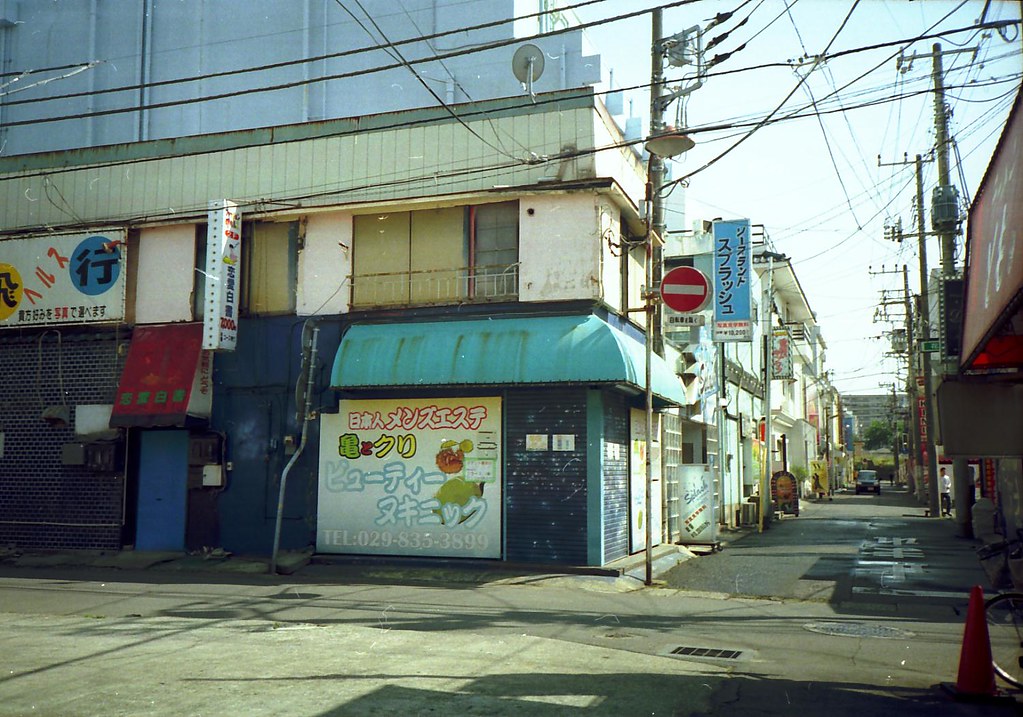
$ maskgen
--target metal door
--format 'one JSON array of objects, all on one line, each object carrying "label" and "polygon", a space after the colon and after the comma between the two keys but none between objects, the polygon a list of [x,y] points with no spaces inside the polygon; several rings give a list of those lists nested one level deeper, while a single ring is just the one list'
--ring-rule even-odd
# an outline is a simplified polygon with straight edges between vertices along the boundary
[{"label": "metal door", "polygon": [[187,503],[188,450],[189,433],[184,430],[167,430],[151,431],[143,430],[140,437],[138,505],[135,549],[142,551],[183,551],[185,547],[185,534]]}]

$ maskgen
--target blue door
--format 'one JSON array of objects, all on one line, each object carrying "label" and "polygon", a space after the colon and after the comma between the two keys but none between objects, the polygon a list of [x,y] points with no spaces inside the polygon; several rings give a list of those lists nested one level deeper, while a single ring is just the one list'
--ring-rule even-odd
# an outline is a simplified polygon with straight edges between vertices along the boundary
[{"label": "blue door", "polygon": [[185,547],[185,535],[187,504],[188,451],[189,433],[183,430],[170,430],[148,431],[143,430],[140,437],[139,484],[135,549],[141,551],[183,551]]}]

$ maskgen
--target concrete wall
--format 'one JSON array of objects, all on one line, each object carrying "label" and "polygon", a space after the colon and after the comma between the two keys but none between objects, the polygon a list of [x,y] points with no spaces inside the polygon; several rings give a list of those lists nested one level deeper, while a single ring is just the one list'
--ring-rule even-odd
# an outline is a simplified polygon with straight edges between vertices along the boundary
[{"label": "concrete wall", "polygon": [[192,224],[146,228],[141,231],[135,297],[135,319],[138,324],[192,321],[192,294],[195,277],[196,227]]},{"label": "concrete wall", "polygon": [[299,256],[298,277],[297,313],[301,316],[337,314],[347,312],[350,306],[351,288],[348,279],[352,270],[352,216],[349,211],[308,214],[305,230],[304,248]]},{"label": "concrete wall", "polygon": [[598,229],[601,213],[607,207],[589,192],[580,194],[535,195],[520,201],[520,236],[519,257],[521,265],[519,298],[523,301],[538,301],[584,299],[598,299],[601,282],[600,271],[602,251]]}]

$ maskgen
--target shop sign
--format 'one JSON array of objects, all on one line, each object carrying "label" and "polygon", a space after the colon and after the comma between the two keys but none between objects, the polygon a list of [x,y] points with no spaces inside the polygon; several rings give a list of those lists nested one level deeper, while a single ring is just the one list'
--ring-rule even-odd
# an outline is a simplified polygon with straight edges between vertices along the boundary
[{"label": "shop sign", "polygon": [[812,460],[810,463],[810,468],[812,484],[812,492],[818,495],[830,493],[830,480],[827,461],[821,460]]},{"label": "shop sign", "polygon": [[776,511],[799,515],[799,490],[797,481],[794,475],[787,471],[776,471],[771,478],[771,497]]},{"label": "shop sign", "polygon": [[341,400],[338,414],[321,414],[316,546],[318,552],[480,558],[501,558],[502,497],[501,398],[438,398]]},{"label": "shop sign", "polygon": [[[648,448],[646,438],[646,411],[638,409],[630,409],[630,459],[629,482],[630,508],[630,543],[632,552],[646,549],[646,461]],[[662,518],[661,505],[662,501],[660,426],[660,415],[655,413],[652,417],[652,446],[650,454],[651,464],[651,532],[653,545],[661,544]]]},{"label": "shop sign", "polygon": [[996,461],[993,459],[983,459],[982,469],[983,477],[983,497],[989,498],[996,507],[999,506],[999,499],[997,490],[996,471]]},{"label": "shop sign", "polygon": [[135,328],[118,387],[110,422],[111,426],[132,426],[143,427],[184,425],[187,416],[207,418],[211,415],[213,390],[212,381],[212,352],[200,350],[202,327],[197,323],[178,323],[161,325],[140,325]]},{"label": "shop sign", "polygon": [[750,221],[745,220],[713,221],[714,305],[713,340],[719,342],[751,342],[753,333],[751,283],[752,254],[750,236]]},{"label": "shop sign", "polygon": [[791,351],[791,338],[787,328],[775,328],[772,333],[772,379],[793,379],[794,375]]},{"label": "shop sign", "polygon": [[964,368],[996,368],[1006,366],[1018,366],[1023,355],[1023,340],[1016,331],[999,331],[1011,325],[1012,308],[1023,287],[1023,253],[1020,249],[1019,228],[1023,223],[1023,203],[1018,200],[1023,194],[1023,173],[1020,169],[1020,158],[1023,154],[1023,100],[1018,96],[969,213],[964,309],[961,345],[961,362]]},{"label": "shop sign", "polygon": [[122,229],[89,233],[79,233],[20,239],[7,239],[0,242],[0,327],[105,323],[121,321],[124,317],[126,282],[126,256],[125,233]]},{"label": "shop sign", "polygon": [[205,271],[206,283],[203,322],[203,350],[234,350],[237,342],[238,323],[238,302],[240,290],[241,246],[242,219],[236,204],[227,200],[218,200],[210,203],[208,218],[206,265]]},{"label": "shop sign", "polygon": [[707,465],[683,465],[678,467],[681,471],[682,494],[681,517],[683,529],[680,542],[684,544],[699,544],[715,542],[717,524],[714,503],[713,478]]}]

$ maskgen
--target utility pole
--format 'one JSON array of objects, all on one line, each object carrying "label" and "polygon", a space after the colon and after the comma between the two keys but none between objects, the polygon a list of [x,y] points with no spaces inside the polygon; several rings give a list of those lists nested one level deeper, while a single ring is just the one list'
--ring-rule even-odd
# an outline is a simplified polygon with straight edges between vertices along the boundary
[{"label": "utility pole", "polygon": [[[903,266],[904,299],[905,303],[908,360],[907,393],[909,400],[910,421],[911,469],[906,472],[909,489],[922,503],[925,487],[929,493],[928,504],[931,516],[941,515],[937,485],[936,456],[929,446],[933,421],[933,410],[931,406],[932,384],[930,354],[924,350],[923,342],[929,339],[929,310],[924,203],[922,180],[922,156],[917,154],[914,163],[916,170],[916,204],[921,292],[917,306],[917,312],[913,312],[907,267]],[[886,237],[902,243],[904,237],[900,220],[894,225],[886,228]],[[878,155],[878,166],[900,166],[910,164],[906,154],[902,162],[882,163]],[[915,359],[918,354],[922,356],[922,376],[918,376]],[[915,336],[915,318],[919,318],[920,336]]]},{"label": "utility pole", "polygon": [[[942,275],[947,278],[955,274],[955,238],[958,226],[958,196],[950,180],[948,144],[949,145],[948,120],[943,79],[942,49],[940,43],[935,43],[932,47],[932,71],[934,87],[934,115],[936,138],[935,144],[938,176],[938,185],[935,189],[932,207],[932,225],[940,238]],[[976,48],[952,51],[946,54],[955,54],[959,52],[976,52]],[[943,203],[947,203],[946,213],[939,210]]]},{"label": "utility pole", "polygon": [[[920,295],[916,314],[919,319],[920,338],[914,343],[912,314],[909,298],[908,278],[904,272],[907,321],[907,335],[910,359],[909,386],[911,397],[911,410],[914,420],[914,439],[917,443],[920,470],[924,479],[917,484],[918,497],[922,499],[922,490],[926,484],[928,495],[929,515],[940,518],[940,507],[937,477],[937,460],[932,440],[933,436],[934,419],[932,403],[933,386],[930,353],[925,345],[930,339],[929,303],[926,240],[928,234],[925,229],[922,166],[924,160],[918,153],[915,158],[917,231],[920,278]],[[921,376],[914,380],[913,347],[919,348],[922,361]],[[902,241],[901,226],[892,230],[898,241]],[[922,388],[923,394],[919,394],[918,388]]]},{"label": "utility pole", "polygon": [[[664,113],[671,104],[677,100],[686,98],[689,94],[702,87],[707,71],[704,63],[703,30],[700,26],[693,26],[681,32],[667,37],[663,36],[663,10],[655,7],[651,12],[651,73],[649,137],[656,137],[669,130],[664,120]],[[666,223],[664,213],[664,201],[661,194],[665,175],[664,157],[650,156],[648,173],[651,226],[656,236],[661,239],[665,237]],[[692,66],[693,74],[677,88],[666,87],[665,62],[672,67]],[[662,332],[662,307],[658,304],[653,315],[654,337],[654,351],[663,358],[664,346]],[[658,243],[653,249],[653,286],[659,286],[663,275],[663,249]],[[685,128],[675,128],[679,132]]]},{"label": "utility pole", "polygon": [[[664,70],[665,47],[663,36],[663,13],[661,8],[654,8],[651,13],[651,76],[649,137],[656,137],[664,131],[665,125],[663,115],[666,105],[662,98],[665,81]],[[665,170],[664,159],[651,152],[648,163],[648,178],[650,195],[651,229],[657,237],[663,239],[665,227],[663,200],[661,196]],[[664,350],[662,331],[662,307],[658,302],[654,308],[654,312],[647,317],[649,324],[646,329],[653,332],[653,351],[663,358]],[[663,251],[660,242],[653,245],[651,284],[647,288],[648,292],[660,285],[663,273]]]},{"label": "utility pole", "polygon": [[[902,270],[905,287],[900,298],[898,291],[882,291],[882,298],[875,315],[875,321],[880,320],[894,325],[898,318],[896,313],[888,311],[890,306],[898,306],[904,308],[906,315],[901,321],[909,321],[910,312],[908,282],[905,265]],[[899,405],[896,384],[894,381],[891,385],[891,409],[888,422],[889,427],[892,431],[892,446],[895,475],[900,475],[900,436],[898,412]],[[909,353],[910,343],[908,339],[903,341],[897,340],[908,333],[906,329],[896,330],[889,332],[892,344],[892,354],[901,357],[903,353]],[[901,220],[894,224],[885,224],[885,238],[902,242]],[[889,270],[882,266],[880,271],[869,270],[870,276],[899,274],[898,268]],[[916,482],[910,478],[910,487]]]},{"label": "utility pole", "polygon": [[[944,51],[939,43],[934,43],[930,54],[934,87],[934,116],[936,139],[935,151],[938,167],[938,185],[933,190],[931,215],[932,227],[940,238],[942,291],[946,291],[950,281],[956,276],[955,261],[955,247],[959,226],[958,194],[950,180],[948,146],[949,142],[948,119],[943,78],[943,56],[967,53],[976,57],[978,46]],[[968,484],[969,466],[965,457],[954,461],[953,469],[955,498],[957,509],[956,517],[961,537],[972,537]],[[896,66],[903,72],[908,71],[917,57],[927,57],[915,54],[908,56],[899,56]],[[926,404],[929,409],[931,402],[931,388],[927,388]],[[924,353],[925,364],[929,364],[929,355]],[[946,324],[944,315],[941,319],[943,328]],[[925,378],[931,381],[929,369]],[[925,292],[923,308],[927,308]],[[932,495],[932,510],[935,503]]]},{"label": "utility pole", "polygon": [[[942,50],[940,43],[932,45],[937,168],[939,185],[935,188],[932,210],[932,224],[939,236],[942,255],[942,292],[947,291],[948,281],[956,276],[955,257],[956,237],[959,231],[958,196],[950,179],[948,145],[949,141],[948,120],[943,81]],[[958,457],[953,460],[953,487],[956,510],[955,516],[960,537],[972,538],[972,506],[970,502],[969,481],[970,468],[967,458]],[[942,354],[946,356],[947,352],[943,346]],[[940,319],[945,326],[945,316]]]},{"label": "utility pole", "polygon": [[907,345],[907,393],[909,404],[909,421],[908,432],[910,454],[915,459],[911,462],[916,465],[907,466],[907,487],[911,494],[917,493],[918,485],[915,466],[923,466],[923,455],[920,439],[921,435],[918,406],[918,397],[914,361],[915,350],[914,335],[914,316],[912,310],[912,305],[907,266],[903,265],[902,270],[903,276],[906,319]]},{"label": "utility pole", "polygon": [[[922,403],[923,412],[920,438],[922,451],[925,455],[926,464],[922,466],[926,469],[926,476],[929,495],[930,517],[940,517],[940,510],[936,454],[931,440],[934,426],[932,402],[933,391],[930,352],[921,351],[924,395],[922,401],[918,401],[917,411]],[[924,216],[923,181],[922,171],[923,159],[918,153],[915,158],[917,198],[917,216],[919,251],[920,281],[920,304],[918,313],[920,318],[921,342],[926,342],[930,337],[928,274],[926,251],[926,236]]]}]

